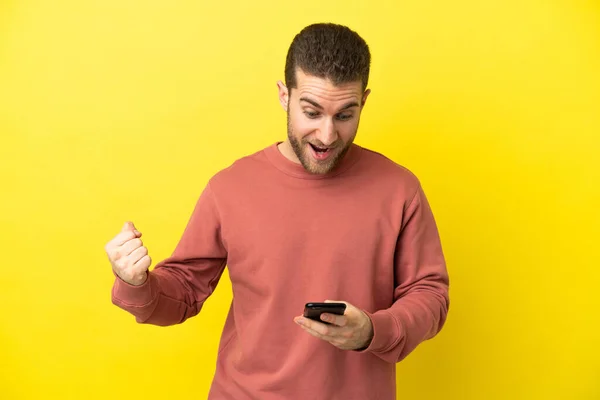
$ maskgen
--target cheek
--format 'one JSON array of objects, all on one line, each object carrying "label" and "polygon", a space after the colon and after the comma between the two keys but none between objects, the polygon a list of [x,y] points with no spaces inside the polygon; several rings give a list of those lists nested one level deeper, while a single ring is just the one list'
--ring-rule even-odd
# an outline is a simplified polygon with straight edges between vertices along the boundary
[{"label": "cheek", "polygon": [[358,125],[358,120],[354,120],[346,122],[341,122],[336,125],[336,130],[339,136],[345,141],[354,137],[357,131]]},{"label": "cheek", "polygon": [[318,122],[309,120],[301,116],[296,117],[298,118],[291,118],[290,120],[292,128],[294,135],[298,137],[302,137],[310,134],[319,127]]}]

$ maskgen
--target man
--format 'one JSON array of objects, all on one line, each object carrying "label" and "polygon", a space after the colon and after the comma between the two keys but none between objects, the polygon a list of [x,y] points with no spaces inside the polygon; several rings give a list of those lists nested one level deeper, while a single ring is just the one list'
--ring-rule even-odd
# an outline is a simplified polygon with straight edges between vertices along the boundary
[{"label": "man", "polygon": [[[411,172],[381,155],[354,144],[360,117],[370,91],[366,89],[370,65],[370,51],[362,38],[344,26],[318,23],[304,28],[292,41],[285,66],[285,84],[278,82],[279,99],[288,117],[288,139],[241,159],[212,177],[202,193],[174,253],[149,272],[150,258],[135,227],[130,222],[105,246],[116,277],[112,295],[113,303],[134,315],[138,322],[163,326],[181,323],[199,313],[206,299],[212,294],[227,264],[232,284],[233,300],[223,331],[209,399],[395,399],[395,364],[442,329],[448,310],[448,275],[435,221],[419,181]],[[305,303],[328,300],[346,302],[345,315],[324,314],[321,322],[301,317]]]}]

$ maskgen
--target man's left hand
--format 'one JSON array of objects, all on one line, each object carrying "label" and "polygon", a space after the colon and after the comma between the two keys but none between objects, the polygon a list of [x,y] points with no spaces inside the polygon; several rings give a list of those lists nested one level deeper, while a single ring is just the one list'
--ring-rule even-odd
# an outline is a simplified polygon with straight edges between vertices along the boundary
[{"label": "man's left hand", "polygon": [[[334,301],[346,304],[346,309],[344,315],[338,315],[325,313],[320,316],[322,320],[329,323],[331,325],[299,316],[294,318],[294,321],[308,333],[318,338],[326,341],[343,350],[357,350],[367,348],[371,341],[373,336],[373,327],[370,318],[360,309],[344,301]],[[335,302],[330,299],[325,302]]]}]

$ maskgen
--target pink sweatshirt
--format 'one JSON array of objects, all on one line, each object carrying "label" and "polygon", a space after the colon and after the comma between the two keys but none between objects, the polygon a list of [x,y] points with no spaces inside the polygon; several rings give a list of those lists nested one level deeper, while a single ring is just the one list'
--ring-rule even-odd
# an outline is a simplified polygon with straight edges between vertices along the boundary
[{"label": "pink sweatshirt", "polygon": [[[354,144],[337,169],[326,175],[312,175],[283,156],[275,144],[237,161],[212,177],[199,198],[188,224],[172,255],[156,265],[143,285],[134,287],[117,278],[112,291],[113,303],[134,315],[139,323],[162,325],[178,324],[199,313],[204,303],[214,290],[227,264],[232,284],[233,300],[222,334],[215,374],[208,399],[307,400],[396,399],[395,363],[406,357],[420,343],[437,335],[445,322],[449,306],[447,270],[434,217],[418,180],[411,172],[379,154]],[[327,299],[346,301],[366,312],[373,324],[374,336],[368,348],[360,351],[342,350],[307,333],[294,323],[293,318],[302,314],[305,303],[323,301]]]}]

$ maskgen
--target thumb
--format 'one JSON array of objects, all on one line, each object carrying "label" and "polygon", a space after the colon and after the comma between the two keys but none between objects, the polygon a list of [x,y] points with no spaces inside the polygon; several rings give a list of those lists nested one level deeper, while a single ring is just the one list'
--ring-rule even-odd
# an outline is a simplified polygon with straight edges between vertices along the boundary
[{"label": "thumb", "polygon": [[133,231],[138,237],[141,236],[141,233],[136,229],[134,225],[131,221],[126,221],[122,229],[122,232],[131,231]]},{"label": "thumb", "polygon": [[345,304],[347,308],[349,308],[353,306],[349,303],[345,301],[339,300],[328,300],[330,299],[323,301],[326,303],[340,303]]}]

